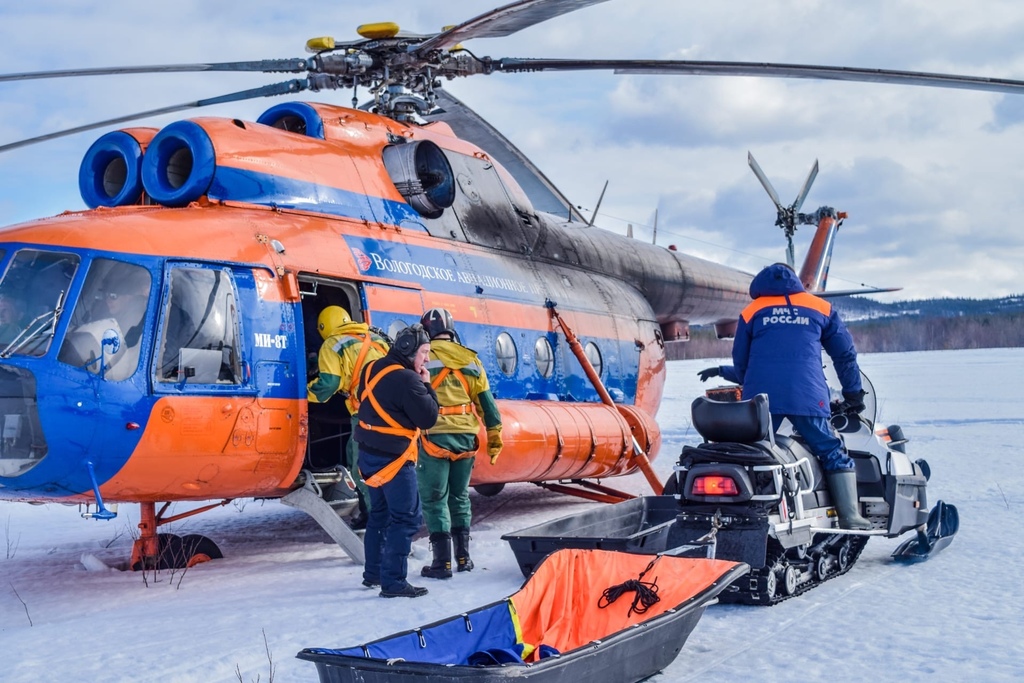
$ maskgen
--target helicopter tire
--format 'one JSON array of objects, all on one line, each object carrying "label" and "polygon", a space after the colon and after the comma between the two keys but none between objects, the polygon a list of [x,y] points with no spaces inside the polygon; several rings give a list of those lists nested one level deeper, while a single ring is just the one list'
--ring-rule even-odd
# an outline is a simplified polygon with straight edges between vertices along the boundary
[{"label": "helicopter tire", "polygon": [[207,537],[199,534],[190,534],[181,537],[181,545],[186,567],[191,567],[215,559],[222,559],[223,555],[216,543]]},{"label": "helicopter tire", "polygon": [[[181,569],[189,568],[214,559],[221,559],[223,555],[219,548],[211,539],[199,534],[193,534],[182,536],[168,533],[158,534],[159,550],[153,567],[145,567],[158,570]],[[142,562],[137,562],[131,566],[133,570],[138,571],[144,569]]]},{"label": "helicopter tire", "polygon": [[499,494],[504,489],[505,485],[504,483],[499,483],[495,484],[481,484],[473,487],[477,493],[485,497],[493,497]]}]

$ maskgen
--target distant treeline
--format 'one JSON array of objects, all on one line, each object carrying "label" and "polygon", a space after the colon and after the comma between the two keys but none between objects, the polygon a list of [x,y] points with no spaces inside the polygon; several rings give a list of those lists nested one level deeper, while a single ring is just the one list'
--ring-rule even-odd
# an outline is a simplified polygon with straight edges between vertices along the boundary
[{"label": "distant treeline", "polygon": [[[898,316],[846,322],[860,353],[1015,347],[1024,347],[1024,312],[964,315],[955,317],[935,316]],[[667,344],[669,360],[731,357],[732,340],[717,340],[712,327],[693,327],[691,331],[691,341],[684,343]]]}]

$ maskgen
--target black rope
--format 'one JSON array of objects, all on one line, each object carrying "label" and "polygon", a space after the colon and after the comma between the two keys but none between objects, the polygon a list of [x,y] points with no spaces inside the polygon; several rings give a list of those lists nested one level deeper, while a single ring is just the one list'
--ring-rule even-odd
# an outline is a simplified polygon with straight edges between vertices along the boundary
[{"label": "black rope", "polygon": [[604,590],[598,601],[598,607],[604,609],[613,603],[626,592],[636,591],[630,608],[627,613],[627,617],[633,614],[643,614],[652,606],[661,600],[658,595],[657,576],[652,583],[641,581],[646,574],[662,556],[657,555],[640,574],[637,579],[630,579],[621,584],[612,586]]}]

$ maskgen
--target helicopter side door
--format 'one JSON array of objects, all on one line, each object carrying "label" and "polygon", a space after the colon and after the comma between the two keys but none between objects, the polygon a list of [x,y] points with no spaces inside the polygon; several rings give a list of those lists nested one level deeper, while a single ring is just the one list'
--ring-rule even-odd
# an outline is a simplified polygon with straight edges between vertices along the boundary
[{"label": "helicopter side door", "polygon": [[[152,424],[164,433],[165,457],[176,457],[187,472],[189,459],[206,469],[193,475],[200,481],[219,484],[222,496],[254,486],[279,485],[281,472],[293,469],[294,453],[305,445],[305,428],[297,405],[301,346],[296,344],[294,306],[257,290],[265,290],[250,267],[230,267],[223,264],[196,262],[167,262],[153,368],[153,391],[158,399]],[[217,467],[210,459],[225,455],[237,456]]]}]

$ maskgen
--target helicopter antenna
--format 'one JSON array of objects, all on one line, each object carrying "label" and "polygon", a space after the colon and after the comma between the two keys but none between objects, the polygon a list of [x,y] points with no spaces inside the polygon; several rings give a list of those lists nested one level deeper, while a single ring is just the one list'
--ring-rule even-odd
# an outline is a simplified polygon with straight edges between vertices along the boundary
[{"label": "helicopter antenna", "polygon": [[596,205],[589,222],[588,223],[588,227],[592,227],[595,221],[602,201],[608,186],[609,181],[607,179],[600,194]]},{"label": "helicopter antenna", "polygon": [[654,212],[653,227],[652,244],[656,244],[657,234],[658,212],[657,207]]},{"label": "helicopter antenna", "polygon": [[783,229],[787,242],[787,263],[790,267],[795,269],[795,257],[793,241],[793,236],[798,224],[814,224],[814,215],[803,214],[799,212],[818,173],[819,167],[816,159],[802,187],[793,203],[788,207],[783,207],[774,188],[751,153],[748,150],[748,164],[770,197],[777,210],[777,217],[775,225]]}]

